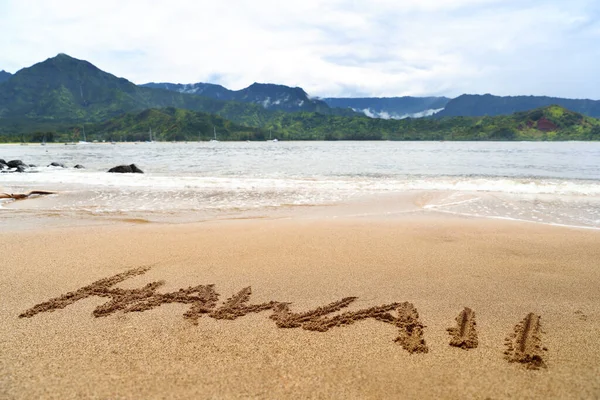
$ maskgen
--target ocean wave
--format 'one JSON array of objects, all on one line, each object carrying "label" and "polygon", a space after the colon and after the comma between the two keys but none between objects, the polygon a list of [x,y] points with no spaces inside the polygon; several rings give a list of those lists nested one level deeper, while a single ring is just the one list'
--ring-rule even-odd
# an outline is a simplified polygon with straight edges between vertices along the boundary
[{"label": "ocean wave", "polygon": [[571,179],[527,178],[465,177],[438,176],[414,178],[410,176],[396,177],[376,174],[356,176],[309,176],[281,177],[231,176],[227,177],[211,176],[132,174],[110,174],[102,172],[96,172],[65,170],[51,171],[40,169],[39,173],[23,174],[6,174],[2,176],[3,185],[24,187],[39,187],[74,190],[90,190],[96,188],[107,188],[159,190],[239,190],[256,191],[273,190],[278,191],[337,192],[341,191],[349,193],[366,194],[395,191],[420,190],[444,190],[466,192],[492,192],[522,194],[548,194],[586,196],[600,196],[600,181]]}]

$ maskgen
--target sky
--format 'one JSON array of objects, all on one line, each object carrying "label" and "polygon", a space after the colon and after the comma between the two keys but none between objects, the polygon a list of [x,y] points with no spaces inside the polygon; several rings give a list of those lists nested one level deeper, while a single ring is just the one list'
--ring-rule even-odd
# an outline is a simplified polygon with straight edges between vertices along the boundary
[{"label": "sky", "polygon": [[463,93],[507,95],[545,95],[562,97],[600,99],[600,79],[597,71],[600,60],[600,0],[209,0],[0,0],[0,68],[12,73],[61,53],[89,61],[103,70],[136,83],[157,82],[187,83],[202,82],[216,83],[237,90],[256,82],[301,86],[312,96],[327,97],[457,96]]}]

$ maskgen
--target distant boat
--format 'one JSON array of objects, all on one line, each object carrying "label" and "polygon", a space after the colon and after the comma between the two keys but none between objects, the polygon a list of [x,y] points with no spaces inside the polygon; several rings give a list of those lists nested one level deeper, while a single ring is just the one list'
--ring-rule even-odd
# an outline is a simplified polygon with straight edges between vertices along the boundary
[{"label": "distant boat", "polygon": [[278,142],[278,139],[277,138],[273,139],[272,140],[271,130],[269,130],[269,140],[267,141],[274,142]]},{"label": "distant boat", "polygon": [[219,142],[219,140],[217,140],[216,131],[216,129],[213,125],[213,128],[214,138],[209,141],[212,142]]},{"label": "distant boat", "polygon": [[41,146],[46,146],[46,134],[44,134],[42,144],[41,142]]},{"label": "distant boat", "polygon": [[78,144],[86,144],[88,143],[86,139],[85,128],[86,127],[82,126],[83,140],[78,142],[80,143]]},{"label": "distant boat", "polygon": [[149,128],[149,141],[146,142],[148,143],[154,143],[153,136],[151,128]]}]

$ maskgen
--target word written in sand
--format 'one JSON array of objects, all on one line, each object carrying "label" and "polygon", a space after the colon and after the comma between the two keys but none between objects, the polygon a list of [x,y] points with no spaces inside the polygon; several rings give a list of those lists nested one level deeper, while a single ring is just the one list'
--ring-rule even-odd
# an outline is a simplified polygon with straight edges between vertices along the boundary
[{"label": "word written in sand", "polygon": [[185,318],[197,324],[202,315],[221,320],[233,320],[248,314],[271,310],[270,317],[279,328],[299,328],[311,331],[325,332],[332,328],[349,325],[361,320],[373,319],[399,328],[399,336],[394,340],[410,353],[424,353],[428,352],[423,333],[424,325],[420,322],[419,315],[413,304],[407,302],[386,304],[356,311],[349,311],[329,316],[347,307],[358,298],[348,297],[307,312],[299,313],[290,311],[290,303],[274,301],[258,304],[249,304],[251,293],[250,286],[243,289],[218,306],[219,295],[215,290],[213,285],[199,285],[169,293],[160,293],[156,290],[163,285],[162,281],[150,283],[138,289],[122,289],[112,287],[129,278],[146,273],[151,268],[141,267],[100,280],[77,290],[37,305],[22,313],[19,317],[28,318],[43,312],[50,312],[64,308],[80,300],[94,296],[109,298],[107,302],[97,307],[93,312],[94,317],[104,317],[119,311],[126,312],[141,312],[155,308],[163,304],[176,303],[189,304],[189,309],[183,314]]},{"label": "word written in sand", "polygon": [[[87,286],[35,306],[21,314],[20,318],[29,318],[43,312],[50,312],[64,308],[80,300],[94,296],[108,298],[107,302],[97,307],[93,312],[94,317],[103,317],[118,312],[143,312],[170,303],[188,304],[190,308],[182,315],[196,325],[203,315],[219,320],[233,320],[251,313],[271,311],[270,319],[280,328],[299,328],[310,331],[325,332],[335,327],[350,325],[358,321],[371,319],[395,326],[400,331],[395,341],[410,353],[428,353],[428,347],[424,339],[424,326],[414,305],[408,302],[387,304],[354,311],[338,312],[350,306],[357,298],[347,297],[342,299],[306,312],[293,312],[290,308],[291,303],[274,301],[257,304],[249,304],[252,292],[250,287],[245,288],[219,304],[219,295],[215,290],[214,285],[203,285],[193,286],[170,293],[160,293],[156,290],[163,285],[163,281],[153,282],[136,289],[123,289],[113,287],[127,279],[146,273],[151,267],[140,267],[97,281]],[[506,338],[505,358],[510,362],[522,363],[528,369],[545,368],[544,353],[547,349],[542,346],[540,316],[530,313],[514,328],[514,332]],[[474,311],[466,306],[455,319],[457,325],[447,329],[450,335],[450,345],[466,350],[478,347],[478,338]]]}]

